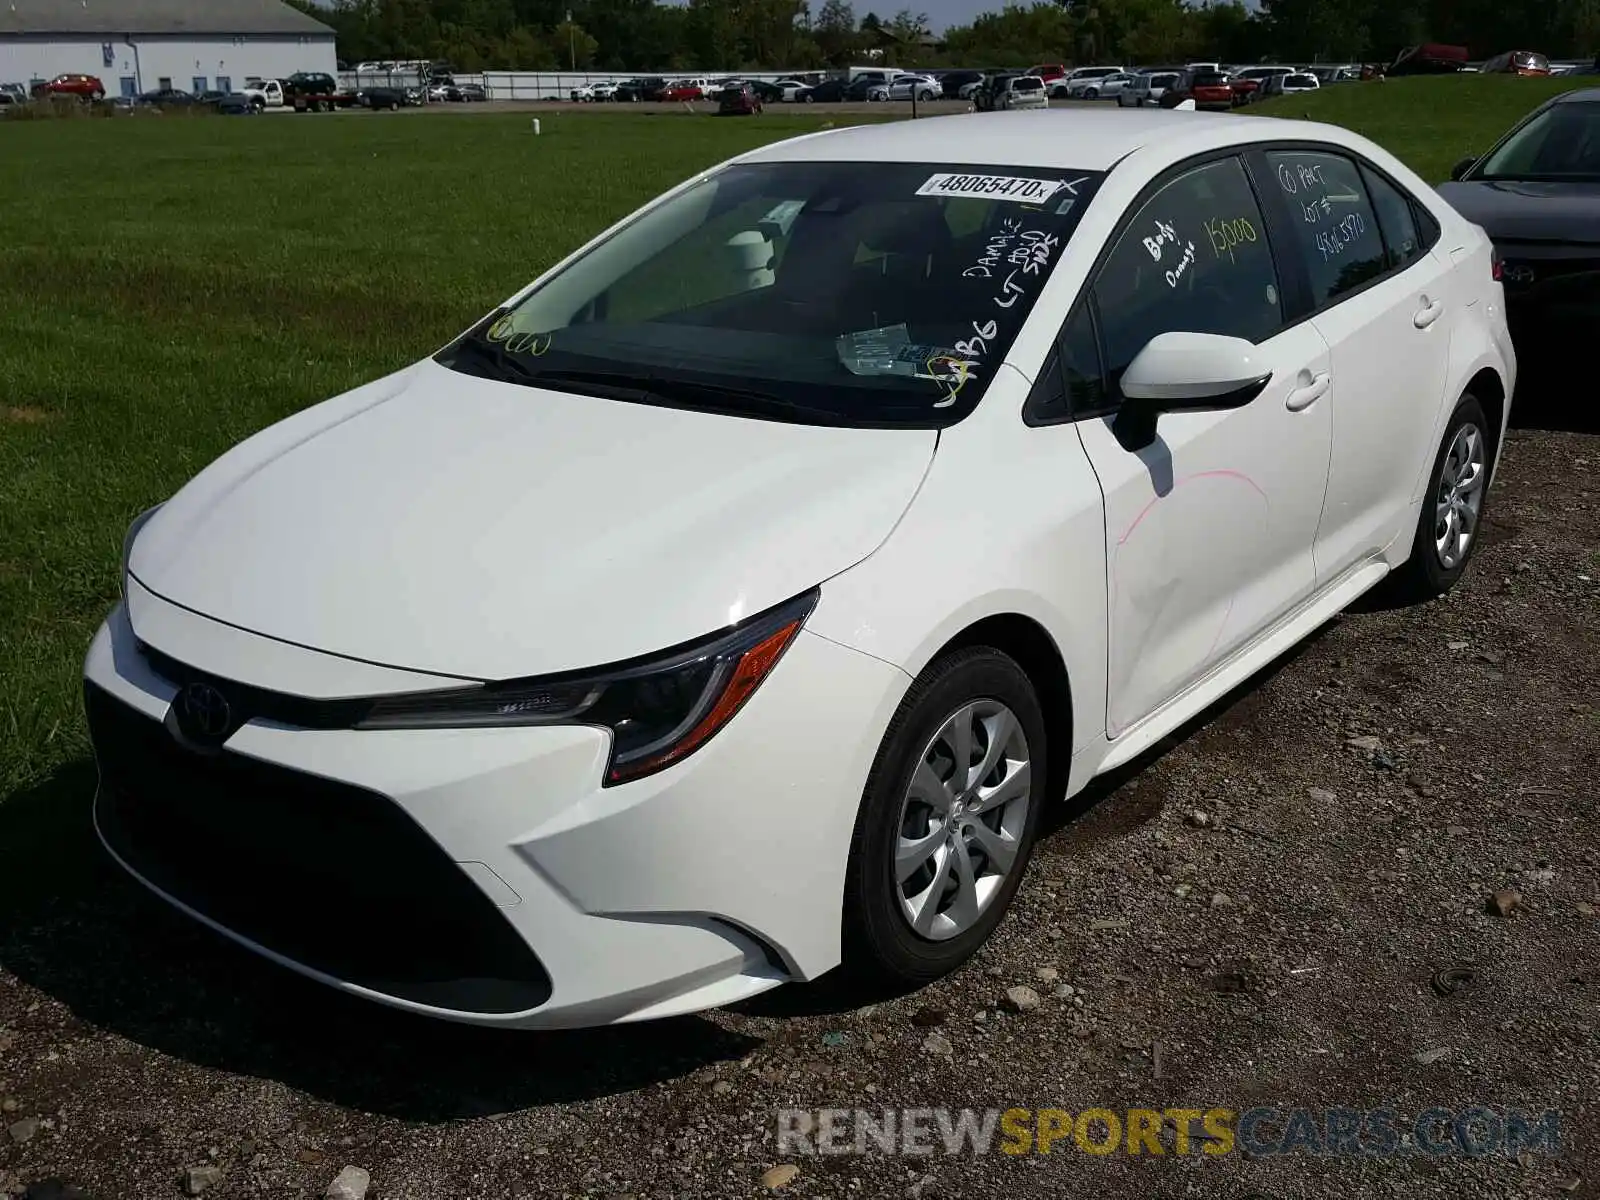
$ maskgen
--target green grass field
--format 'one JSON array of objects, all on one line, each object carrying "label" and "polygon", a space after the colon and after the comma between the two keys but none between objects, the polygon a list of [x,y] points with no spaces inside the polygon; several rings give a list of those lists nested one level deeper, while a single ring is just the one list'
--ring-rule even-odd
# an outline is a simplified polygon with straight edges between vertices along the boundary
[{"label": "green grass field", "polygon": [[[121,537],[133,515],[167,496],[226,447],[274,420],[428,353],[589,235],[694,171],[756,144],[819,128],[826,119],[772,115],[753,121],[589,113],[545,117],[540,138],[524,116],[109,120],[0,122],[0,402],[0,802],[87,753],[79,712],[78,666],[92,632],[114,599]],[[1462,155],[1481,149],[1555,86],[1510,79],[1455,79],[1347,86],[1262,106],[1262,110],[1348,123],[1384,143],[1436,180]]]}]

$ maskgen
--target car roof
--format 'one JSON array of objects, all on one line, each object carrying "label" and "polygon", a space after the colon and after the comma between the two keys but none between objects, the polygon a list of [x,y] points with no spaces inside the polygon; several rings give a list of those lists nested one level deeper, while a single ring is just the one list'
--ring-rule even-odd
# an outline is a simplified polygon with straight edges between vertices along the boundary
[{"label": "car roof", "polygon": [[1278,139],[1308,139],[1349,145],[1353,135],[1339,127],[1310,122],[1261,117],[1119,108],[1100,112],[1054,110],[966,114],[839,128],[775,143],[739,157],[742,162],[822,161],[923,162],[1014,165],[1104,171],[1135,151],[1170,149],[1175,160],[1213,148]]},{"label": "car roof", "polygon": [[1600,103],[1600,88],[1589,88],[1564,93],[1555,98],[1555,103]]}]

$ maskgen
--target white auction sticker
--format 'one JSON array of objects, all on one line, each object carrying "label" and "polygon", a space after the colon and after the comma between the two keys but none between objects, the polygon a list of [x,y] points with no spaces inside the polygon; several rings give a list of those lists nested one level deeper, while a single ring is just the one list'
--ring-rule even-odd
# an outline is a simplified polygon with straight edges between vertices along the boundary
[{"label": "white auction sticker", "polygon": [[1064,185],[1058,180],[945,172],[931,176],[914,194],[921,196],[955,196],[1000,199],[1032,204],[1044,204]]}]

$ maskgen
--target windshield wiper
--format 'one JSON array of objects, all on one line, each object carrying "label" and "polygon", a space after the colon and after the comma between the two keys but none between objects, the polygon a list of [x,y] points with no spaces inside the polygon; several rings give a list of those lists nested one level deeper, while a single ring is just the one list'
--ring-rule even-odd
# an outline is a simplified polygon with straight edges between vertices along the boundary
[{"label": "windshield wiper", "polygon": [[757,415],[788,419],[803,417],[822,424],[837,425],[853,424],[847,415],[834,410],[809,405],[756,389],[660,378],[644,373],[552,369],[529,371],[528,378],[537,384],[571,388],[608,397],[661,405],[679,406],[732,415]]},{"label": "windshield wiper", "polygon": [[463,350],[472,352],[482,363],[499,368],[502,381],[511,375],[524,380],[532,379],[536,373],[499,344],[478,336],[468,336],[446,351],[450,360],[448,365],[454,366]]}]

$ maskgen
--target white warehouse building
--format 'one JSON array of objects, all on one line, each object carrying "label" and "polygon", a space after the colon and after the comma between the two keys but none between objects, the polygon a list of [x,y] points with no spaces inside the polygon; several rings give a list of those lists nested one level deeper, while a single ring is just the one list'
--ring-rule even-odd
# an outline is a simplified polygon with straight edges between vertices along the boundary
[{"label": "white warehouse building", "polygon": [[130,96],[168,86],[186,91],[235,90],[251,77],[279,78],[301,71],[336,73],[334,30],[280,0],[0,0],[0,83],[18,83],[30,88],[62,74],[87,74],[99,78],[108,96]]}]

